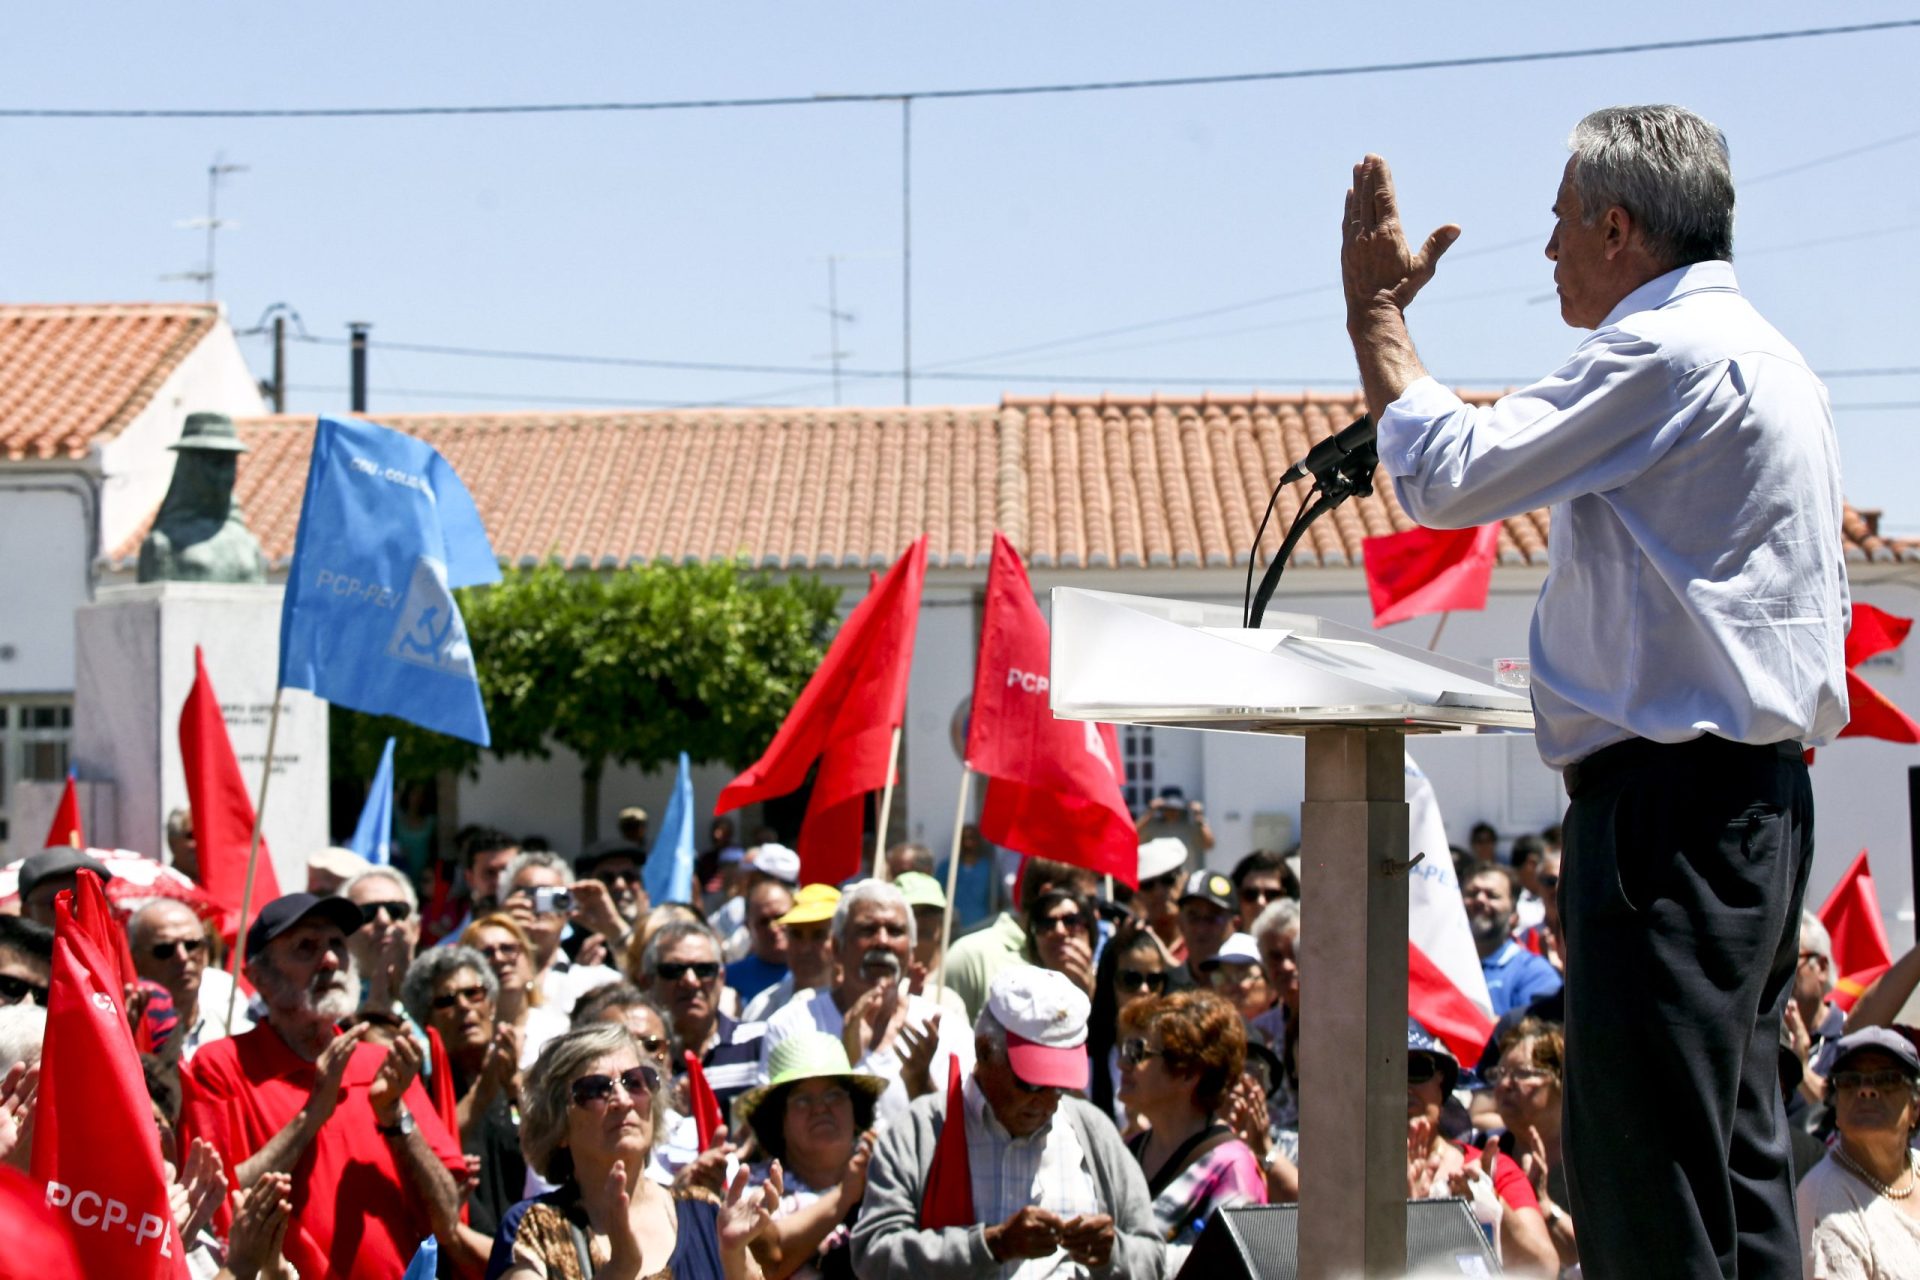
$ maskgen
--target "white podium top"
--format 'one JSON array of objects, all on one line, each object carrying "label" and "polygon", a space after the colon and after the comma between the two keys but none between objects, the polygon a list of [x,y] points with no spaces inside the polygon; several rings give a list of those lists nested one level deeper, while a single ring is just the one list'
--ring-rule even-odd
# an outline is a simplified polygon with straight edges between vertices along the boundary
[{"label": "white podium top", "polygon": [[1534,720],[1527,695],[1495,685],[1490,671],[1307,614],[1268,613],[1263,629],[1244,629],[1238,606],[1177,601],[1073,588],[1052,591],[1051,706],[1059,718],[1262,733],[1302,733],[1310,729],[1346,726],[1458,733],[1531,732]]}]

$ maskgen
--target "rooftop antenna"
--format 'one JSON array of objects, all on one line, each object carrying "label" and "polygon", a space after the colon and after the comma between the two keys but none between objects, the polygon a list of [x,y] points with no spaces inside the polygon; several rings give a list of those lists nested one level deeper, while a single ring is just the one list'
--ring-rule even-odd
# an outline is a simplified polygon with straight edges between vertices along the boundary
[{"label": "rooftop antenna", "polygon": [[225,162],[223,153],[217,153],[207,172],[207,212],[204,217],[181,220],[174,225],[181,229],[205,230],[206,240],[204,266],[200,270],[175,273],[161,277],[162,280],[185,280],[201,282],[204,286],[206,301],[213,302],[216,289],[216,251],[217,233],[222,229],[239,226],[238,222],[230,219],[222,220],[217,213],[217,198],[221,180],[228,175],[248,171],[250,166]]},{"label": "rooftop antenna", "polygon": [[832,370],[833,402],[837,407],[841,402],[841,362],[854,353],[841,350],[839,338],[839,325],[843,322],[851,324],[856,322],[857,318],[853,312],[840,310],[837,302],[837,263],[845,259],[843,255],[829,255],[826,259],[828,271],[828,303],[824,310],[829,318],[830,332],[830,349],[825,358],[831,361]]}]

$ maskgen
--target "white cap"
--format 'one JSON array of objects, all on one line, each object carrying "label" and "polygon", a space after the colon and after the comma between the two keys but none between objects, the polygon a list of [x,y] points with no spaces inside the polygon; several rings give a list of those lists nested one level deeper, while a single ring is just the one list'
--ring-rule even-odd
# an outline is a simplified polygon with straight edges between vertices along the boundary
[{"label": "white cap", "polygon": [[308,870],[318,870],[345,880],[372,868],[373,864],[355,851],[337,846],[323,849],[310,855],[307,860]]},{"label": "white cap", "polygon": [[789,885],[797,884],[800,871],[800,858],[794,850],[777,843],[766,843],[747,851],[744,861],[748,868],[782,881]]},{"label": "white cap", "polygon": [[1246,932],[1235,932],[1229,937],[1215,956],[1198,964],[1197,969],[1204,970],[1218,963],[1244,964],[1261,964],[1261,958],[1254,938]]},{"label": "white cap", "polygon": [[1085,1050],[1090,1003],[1086,994],[1062,973],[1025,964],[1013,964],[1001,968],[991,981],[986,1009],[1008,1034],[1009,1065],[1020,1079],[1031,1085],[1069,1089],[1085,1089],[1088,1076],[1088,1060]]},{"label": "white cap", "polygon": [[1142,882],[1183,868],[1188,858],[1187,845],[1177,837],[1156,837],[1140,845],[1138,852],[1138,877]]}]

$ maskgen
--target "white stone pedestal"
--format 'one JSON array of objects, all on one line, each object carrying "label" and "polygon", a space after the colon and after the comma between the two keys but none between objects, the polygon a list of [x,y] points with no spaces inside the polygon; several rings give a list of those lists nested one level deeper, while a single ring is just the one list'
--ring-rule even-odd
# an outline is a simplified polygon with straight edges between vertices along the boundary
[{"label": "white stone pedestal", "polygon": [[[165,815],[188,804],[179,744],[179,716],[195,678],[195,645],[201,646],[248,792],[258,802],[268,725],[275,687],[282,587],[168,582],[101,590],[93,603],[76,610],[76,678],[73,761],[81,779],[114,783],[113,830],[88,833],[90,842],[163,856]],[[328,735],[327,704],[299,689],[284,692],[264,834],[282,890],[305,889],[305,857],[329,843]]]}]

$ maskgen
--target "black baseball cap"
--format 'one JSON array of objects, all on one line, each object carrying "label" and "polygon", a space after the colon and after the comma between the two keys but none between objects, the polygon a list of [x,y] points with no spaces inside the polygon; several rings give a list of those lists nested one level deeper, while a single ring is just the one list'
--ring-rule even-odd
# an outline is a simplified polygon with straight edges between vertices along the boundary
[{"label": "black baseball cap", "polygon": [[1230,914],[1238,909],[1231,880],[1220,873],[1203,869],[1192,872],[1186,879],[1178,899],[1179,903],[1197,899],[1208,902]]},{"label": "black baseball cap", "polygon": [[18,876],[18,893],[23,900],[41,882],[84,869],[91,871],[100,878],[103,885],[115,878],[100,862],[83,851],[69,846],[53,846],[26,858],[21,864]]},{"label": "black baseball cap", "polygon": [[602,861],[612,858],[624,857],[642,866],[648,859],[647,851],[630,841],[618,838],[600,840],[589,846],[576,860],[575,873],[583,878],[590,876]]},{"label": "black baseball cap", "polygon": [[250,960],[262,952],[271,941],[310,917],[316,916],[337,926],[345,934],[354,933],[365,921],[357,904],[337,896],[322,897],[303,892],[285,895],[266,904],[247,931],[245,942],[245,958]]}]

